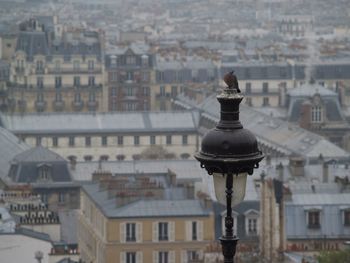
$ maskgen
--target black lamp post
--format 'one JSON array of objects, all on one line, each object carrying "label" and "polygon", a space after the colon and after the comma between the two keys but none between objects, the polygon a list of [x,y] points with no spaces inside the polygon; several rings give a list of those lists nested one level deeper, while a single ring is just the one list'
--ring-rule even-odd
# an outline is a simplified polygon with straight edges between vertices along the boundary
[{"label": "black lamp post", "polygon": [[244,129],[239,119],[239,105],[243,98],[240,92],[237,79],[233,72],[225,74],[224,80],[227,86],[217,98],[220,104],[221,110],[220,120],[216,127],[207,132],[203,138],[200,152],[195,154],[195,158],[200,162],[202,168],[206,169],[209,175],[213,175],[216,196],[219,202],[226,204],[227,210],[227,214],[225,218],[225,235],[220,238],[225,263],[233,263],[238,239],[233,232],[233,228],[232,207],[243,200],[245,193],[247,174],[253,174],[253,169],[258,167],[258,163],[265,157],[258,148],[256,137],[249,131]]}]

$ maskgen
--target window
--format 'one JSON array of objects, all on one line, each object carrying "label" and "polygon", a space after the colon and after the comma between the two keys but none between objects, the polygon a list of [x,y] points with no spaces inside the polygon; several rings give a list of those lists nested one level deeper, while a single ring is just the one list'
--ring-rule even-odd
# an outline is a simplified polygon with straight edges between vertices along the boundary
[{"label": "window", "polygon": [[143,87],[143,95],[145,96],[149,96],[149,87]]},{"label": "window", "polygon": [[126,79],[127,80],[132,81],[134,76],[133,77],[133,72],[127,72]]},{"label": "window", "polygon": [[156,143],[156,137],[152,135],[151,137],[150,135],[150,143],[151,145],[155,145]]},{"label": "window", "polygon": [[102,136],[101,138],[101,142],[102,146],[107,146],[107,136]]},{"label": "window", "polygon": [[165,86],[160,86],[160,96],[165,96]]},{"label": "window", "polygon": [[58,200],[59,198],[58,202],[59,200],[59,203],[64,203],[65,201],[65,194],[61,192],[60,191],[58,198],[59,196]]},{"label": "window", "polygon": [[119,136],[118,135],[117,140],[118,145],[123,145],[123,136]]},{"label": "window", "polygon": [[187,258],[189,262],[194,261],[192,260],[197,260],[199,259],[199,255],[198,255],[197,251],[187,251]]},{"label": "window", "polygon": [[245,99],[246,105],[251,106],[252,106],[252,98],[250,98],[246,97]]},{"label": "window", "polygon": [[55,86],[56,88],[60,88],[62,85],[62,77],[60,76],[56,76],[55,79]]},{"label": "window", "polygon": [[73,85],[78,87],[79,85],[80,87],[80,77],[78,76],[74,76],[73,81]]},{"label": "window", "polygon": [[134,223],[127,223],[126,226],[126,241],[129,242],[135,242],[136,240],[136,224]]},{"label": "window", "polygon": [[116,72],[112,71],[114,72],[109,72],[109,78],[111,82],[116,82],[117,80],[117,72]]},{"label": "window", "polygon": [[192,240],[197,240],[197,223],[198,222],[194,221],[192,223]]},{"label": "window", "polygon": [[91,155],[86,155],[85,154],[84,159],[86,162],[91,161],[93,160],[93,156]]},{"label": "window", "polygon": [[144,82],[148,82],[149,80],[149,73],[147,72],[142,72],[142,76],[141,74],[142,80]]},{"label": "window", "polygon": [[166,222],[159,222],[158,225],[158,240],[161,241],[167,241],[168,239],[168,223]]},{"label": "window", "polygon": [[76,94],[75,92],[74,98],[74,102],[80,102],[81,100],[81,95],[78,91]]},{"label": "window", "polygon": [[172,86],[171,89],[171,96],[173,97],[177,96],[177,91],[178,93],[177,86]]},{"label": "window", "polygon": [[75,144],[75,140],[74,136],[69,136],[69,146],[74,146]]},{"label": "window", "polygon": [[322,122],[322,108],[319,106],[312,106],[311,111],[311,121],[314,123],[318,123]]},{"label": "window", "polygon": [[88,85],[91,86],[95,86],[95,77],[93,76],[89,76],[88,81]]},{"label": "window", "polygon": [[166,138],[166,144],[168,145],[172,144],[172,136],[171,135],[167,135]]},{"label": "window", "polygon": [[36,138],[36,146],[40,146],[41,144],[41,138],[42,137],[38,136]]},{"label": "window", "polygon": [[255,218],[249,218],[248,221],[248,235],[257,235],[257,219]]},{"label": "window", "polygon": [[93,70],[94,68],[94,61],[93,60],[89,60],[88,63],[88,68],[89,70]]},{"label": "window", "polygon": [[73,69],[75,70],[79,70],[80,68],[80,62],[78,60],[74,60],[76,61],[73,61]]},{"label": "window", "polygon": [[167,251],[160,251],[159,254],[158,259],[158,263],[166,263],[170,262],[168,260],[168,256],[169,256]]},{"label": "window", "polygon": [[263,106],[269,106],[269,98],[268,97],[264,97],[263,100]]},{"label": "window", "polygon": [[187,145],[188,143],[188,136],[187,135],[183,135],[182,138],[182,143],[183,145]]},{"label": "window", "polygon": [[44,96],[42,92],[38,92],[40,93],[37,93],[37,101],[39,102],[43,102],[44,100]]},{"label": "window", "polygon": [[245,90],[246,94],[251,94],[251,84],[252,83],[248,82],[246,84]]},{"label": "window", "polygon": [[90,93],[89,91],[89,102],[95,102],[96,98],[95,92],[91,91]]},{"label": "window", "polygon": [[126,252],[126,263],[136,263],[136,252]]},{"label": "window", "polygon": [[57,147],[58,145],[58,137],[53,137],[52,139],[52,143],[53,147]]},{"label": "window", "polygon": [[350,210],[345,210],[344,213],[344,226],[350,226]]},{"label": "window", "polygon": [[89,146],[87,147],[91,146],[91,137],[87,136],[86,138],[85,136],[85,146]]},{"label": "window", "polygon": [[139,145],[140,144],[140,140],[139,136],[134,136],[134,145]]},{"label": "window", "polygon": [[62,100],[62,96],[61,92],[56,92],[55,97],[55,101],[57,102],[61,102]]},{"label": "window", "polygon": [[111,88],[111,95],[113,96],[117,96],[117,88],[113,87],[115,88]]},{"label": "window", "polygon": [[136,64],[136,57],[134,56],[129,56],[131,55],[127,56],[126,57],[126,64],[128,65],[132,65]]},{"label": "window", "polygon": [[39,88],[43,88],[43,77],[37,77],[37,87]]},{"label": "window", "polygon": [[264,94],[268,93],[268,83],[266,82],[263,83],[262,91]]},{"label": "window", "polygon": [[40,194],[41,198],[41,201],[46,204],[48,203],[48,195],[46,193],[42,193]]},{"label": "window", "polygon": [[127,96],[133,96],[134,95],[133,92],[134,94],[134,89],[132,87],[128,87],[127,90]]},{"label": "window", "polygon": [[46,165],[42,165],[44,166],[39,167],[39,176],[41,180],[48,180],[49,178],[50,168]]},{"label": "window", "polygon": [[308,228],[313,228],[315,229],[320,228],[320,211],[309,211],[308,214]]},{"label": "window", "polygon": [[38,73],[42,73],[43,71],[43,61],[40,60],[36,62],[36,70]]}]

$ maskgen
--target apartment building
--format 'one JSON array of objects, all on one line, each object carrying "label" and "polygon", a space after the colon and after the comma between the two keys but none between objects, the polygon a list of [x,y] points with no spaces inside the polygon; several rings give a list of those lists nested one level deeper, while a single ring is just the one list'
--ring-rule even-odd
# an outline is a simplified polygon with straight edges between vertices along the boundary
[{"label": "apartment building", "polygon": [[20,24],[15,51],[11,61],[10,72],[10,81],[8,98],[10,102],[8,106],[8,112],[48,112],[71,111],[103,111],[104,67],[102,52],[102,33],[82,29],[68,30],[58,24],[56,17],[46,17],[46,19],[33,18]]},{"label": "apartment building", "polygon": [[128,46],[120,46],[108,51],[108,53],[105,58],[106,68],[106,84],[108,87],[108,111],[146,111],[151,109],[151,84],[154,80],[153,74],[154,56],[147,45],[136,44],[132,44]]},{"label": "apartment building", "polygon": [[[81,213],[79,218],[78,241],[83,262],[93,262],[106,263],[110,262],[133,263],[151,262],[155,263],[166,262],[179,263],[202,259],[205,248],[214,238],[214,218],[211,206],[209,201],[194,200],[180,194],[179,187],[173,186],[172,190],[160,182],[141,175],[130,187],[128,177],[114,181],[113,187],[110,182],[103,184],[96,183],[83,186],[81,194]],[[169,191],[177,191],[177,195],[169,195]],[[159,195],[159,190],[165,191],[166,195]]]}]

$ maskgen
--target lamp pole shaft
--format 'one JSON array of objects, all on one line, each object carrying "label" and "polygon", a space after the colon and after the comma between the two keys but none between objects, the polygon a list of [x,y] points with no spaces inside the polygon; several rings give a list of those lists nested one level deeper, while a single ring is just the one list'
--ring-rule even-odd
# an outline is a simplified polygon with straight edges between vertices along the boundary
[{"label": "lamp pole shaft", "polygon": [[227,213],[225,219],[225,234],[226,235],[221,238],[220,239],[222,247],[222,251],[224,256],[224,263],[234,263],[234,256],[236,251],[236,247],[238,240],[233,234],[233,225],[232,210],[231,203],[232,205],[233,185],[233,174],[227,174],[226,179],[226,197]]}]

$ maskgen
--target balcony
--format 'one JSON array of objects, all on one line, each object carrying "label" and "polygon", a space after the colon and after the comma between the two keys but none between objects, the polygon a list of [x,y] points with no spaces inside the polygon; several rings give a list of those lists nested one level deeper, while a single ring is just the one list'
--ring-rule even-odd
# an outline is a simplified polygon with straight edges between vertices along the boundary
[{"label": "balcony", "polygon": [[53,101],[53,107],[55,111],[63,111],[65,104],[65,102],[63,101]]},{"label": "balcony", "polygon": [[70,68],[68,69],[49,69],[46,71],[50,74],[102,74],[102,70],[101,68],[91,69],[76,69]]},{"label": "balcony", "polygon": [[98,101],[88,101],[87,105],[90,112],[91,111],[96,111],[98,106]]},{"label": "balcony", "polygon": [[38,112],[41,112],[45,110],[46,108],[47,102],[45,101],[35,101],[35,107]]},{"label": "balcony", "polygon": [[73,101],[72,104],[73,110],[77,111],[81,111],[84,105],[84,102],[82,101]]}]

